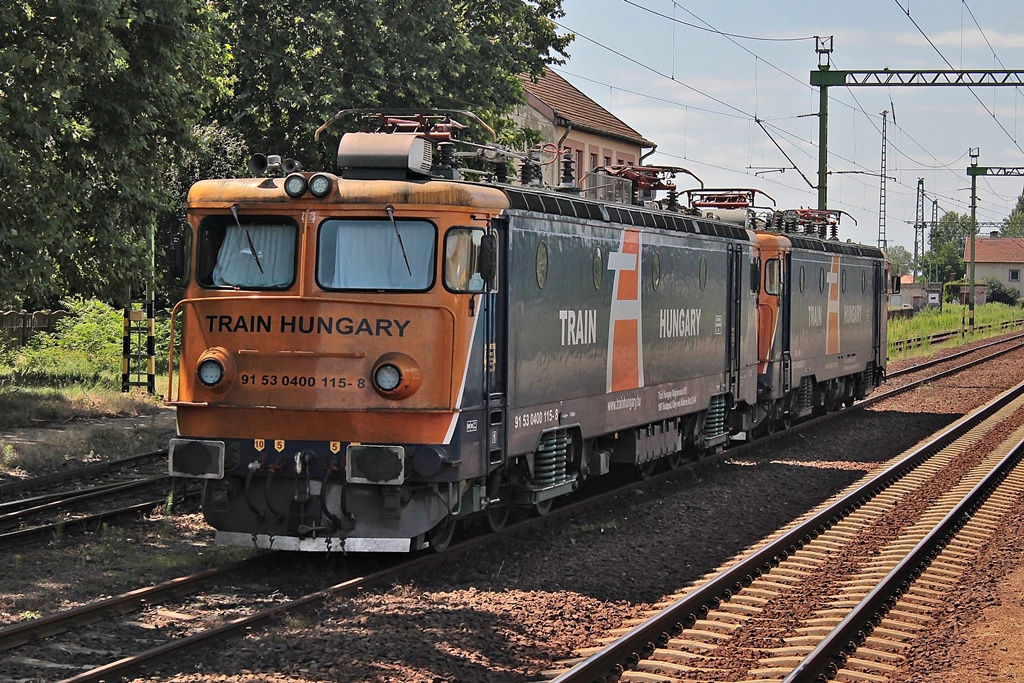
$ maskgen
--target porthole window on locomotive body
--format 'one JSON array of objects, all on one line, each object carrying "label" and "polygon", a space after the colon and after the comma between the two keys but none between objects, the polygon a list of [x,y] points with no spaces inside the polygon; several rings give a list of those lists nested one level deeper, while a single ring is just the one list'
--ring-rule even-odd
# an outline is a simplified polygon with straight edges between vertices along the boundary
[{"label": "porthole window on locomotive body", "polygon": [[705,256],[701,256],[701,259],[699,265],[699,286],[701,291],[705,290],[707,282],[707,264]]},{"label": "porthole window on locomotive body", "polygon": [[841,273],[841,291],[845,294],[847,287],[847,270],[844,268]]},{"label": "porthole window on locomotive body", "polygon": [[819,289],[822,294],[825,290],[826,278],[825,270],[824,266],[821,266],[819,276]]},{"label": "porthole window on locomotive body", "polygon": [[536,257],[536,273],[537,283],[540,289],[543,289],[546,283],[548,271],[548,253],[547,246],[545,241],[541,241],[538,246]]},{"label": "porthole window on locomotive body", "polygon": [[600,289],[603,280],[604,270],[603,256],[600,246],[594,248],[593,259],[593,282],[595,289]]},{"label": "porthole window on locomotive body", "polygon": [[801,264],[799,272],[798,283],[799,290],[802,294],[805,289],[805,279],[806,281],[805,267]]},{"label": "porthole window on locomotive body", "polygon": [[660,285],[661,271],[661,261],[659,252],[655,251],[653,256],[652,271],[652,285],[654,290],[658,290]]}]

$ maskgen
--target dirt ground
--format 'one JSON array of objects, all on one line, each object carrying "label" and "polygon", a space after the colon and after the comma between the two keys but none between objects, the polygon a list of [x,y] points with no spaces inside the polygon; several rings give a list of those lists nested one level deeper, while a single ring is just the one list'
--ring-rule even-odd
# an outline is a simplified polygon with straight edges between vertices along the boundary
[{"label": "dirt ground", "polygon": [[942,680],[953,681],[960,683],[991,683],[995,681],[1018,681],[1024,678],[1024,636],[1024,567],[1018,567],[994,586],[991,605],[983,610],[980,616],[962,631],[953,634],[948,653],[951,668],[942,676]]}]

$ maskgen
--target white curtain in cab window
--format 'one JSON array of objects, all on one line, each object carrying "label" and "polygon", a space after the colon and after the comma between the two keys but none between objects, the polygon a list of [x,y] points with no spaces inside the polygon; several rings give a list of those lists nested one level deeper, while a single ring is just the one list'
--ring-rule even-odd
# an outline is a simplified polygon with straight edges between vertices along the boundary
[{"label": "white curtain in cab window", "polygon": [[429,287],[433,282],[435,234],[432,224],[418,221],[397,221],[397,227],[389,221],[326,221],[321,229],[318,279],[321,286],[328,289],[422,290]]},{"label": "white curtain in cab window", "polygon": [[[292,226],[251,224],[242,226],[228,225],[213,273],[214,284],[218,286],[233,286],[251,288],[267,288],[288,286],[293,282],[294,276],[296,229]],[[250,242],[256,251],[260,263],[254,258]]]}]

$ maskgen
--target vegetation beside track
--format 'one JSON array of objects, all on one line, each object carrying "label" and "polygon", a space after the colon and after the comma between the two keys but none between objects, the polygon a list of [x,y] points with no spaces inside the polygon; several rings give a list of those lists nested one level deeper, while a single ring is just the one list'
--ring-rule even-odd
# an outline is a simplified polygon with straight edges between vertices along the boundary
[{"label": "vegetation beside track", "polygon": [[[908,318],[890,319],[888,329],[888,338],[890,343],[889,360],[930,355],[934,350],[927,340],[934,335],[958,330],[959,334],[942,343],[943,347],[956,346],[1003,334],[1005,330],[1000,327],[1002,323],[1024,318],[1024,311],[1020,307],[999,303],[988,303],[975,307],[975,327],[977,328],[973,334],[968,331],[968,310],[966,306],[945,304],[942,310],[934,309],[925,309]],[[900,350],[894,350],[891,344],[894,340],[907,340],[922,338],[921,345]]]},{"label": "vegetation beside track", "polygon": [[[0,429],[34,426],[49,422],[61,422],[76,418],[153,414],[161,408],[160,398],[136,392],[121,393],[123,312],[94,299],[75,298],[62,302],[69,314],[59,322],[54,333],[38,333],[22,348],[0,339]],[[158,389],[166,381],[168,326],[166,320],[158,320],[156,332]]]}]

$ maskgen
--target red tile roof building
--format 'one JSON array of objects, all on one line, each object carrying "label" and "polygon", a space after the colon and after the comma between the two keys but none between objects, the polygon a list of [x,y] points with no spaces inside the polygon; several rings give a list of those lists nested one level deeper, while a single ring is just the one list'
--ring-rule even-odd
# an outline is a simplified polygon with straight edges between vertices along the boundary
[{"label": "red tile roof building", "polygon": [[[979,282],[992,277],[1002,282],[1020,294],[1022,290],[1021,277],[1024,266],[1024,238],[1006,237],[976,237],[975,281]],[[965,266],[969,273],[971,255],[970,242],[968,240],[964,252]]]},{"label": "red tile roof building", "polygon": [[[549,68],[535,83],[527,76],[521,76],[527,102],[516,110],[515,117],[517,123],[540,131],[544,141],[559,144],[560,148],[570,148],[575,156],[577,177],[582,178],[585,173],[601,166],[625,164],[639,165],[645,149],[652,150],[656,145],[598,104]],[[559,181],[559,163],[545,165],[545,182],[557,186]]]}]

